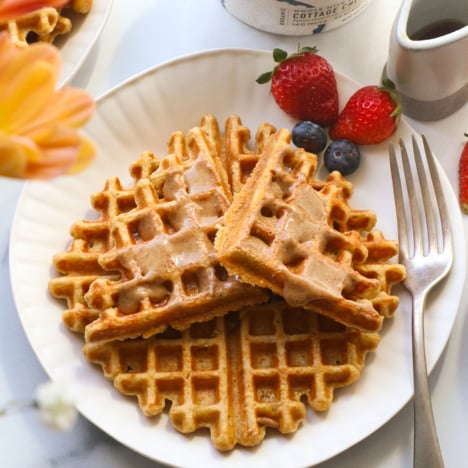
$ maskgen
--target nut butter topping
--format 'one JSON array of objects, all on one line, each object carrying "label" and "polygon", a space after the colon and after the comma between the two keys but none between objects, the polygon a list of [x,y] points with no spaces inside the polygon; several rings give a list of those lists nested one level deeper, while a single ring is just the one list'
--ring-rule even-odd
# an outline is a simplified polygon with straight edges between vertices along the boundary
[{"label": "nut butter topping", "polygon": [[344,324],[370,331],[377,331],[383,320],[368,299],[379,293],[380,287],[377,280],[365,277],[354,268],[354,263],[367,259],[367,249],[362,244],[360,234],[356,231],[351,235],[335,229],[333,217],[337,212],[345,216],[351,209],[345,202],[339,186],[330,182],[326,192],[315,189],[313,185],[317,161],[316,156],[290,146],[290,132],[284,128],[271,137],[251,176],[232,203],[225,216],[225,224],[218,234],[215,244],[221,261],[231,274],[238,274],[242,281],[271,289],[274,293],[283,297],[290,305],[311,308]]}]

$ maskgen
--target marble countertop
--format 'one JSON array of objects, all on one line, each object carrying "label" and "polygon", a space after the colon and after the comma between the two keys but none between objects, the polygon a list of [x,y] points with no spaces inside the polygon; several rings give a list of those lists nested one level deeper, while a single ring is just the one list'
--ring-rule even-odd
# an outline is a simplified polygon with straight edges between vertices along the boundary
[{"label": "marble countertop", "polygon": [[[366,10],[351,22],[337,29],[312,37],[283,37],[255,30],[233,18],[224,10],[219,0],[178,0],[176,9],[174,0],[148,0],[116,1],[102,35],[73,81],[73,85],[85,88],[96,97],[125,79],[156,64],[197,51],[227,47],[241,47],[271,50],[274,46],[294,51],[298,44],[315,45],[337,70],[364,84],[378,83],[386,60],[390,30],[399,6],[400,1],[374,0]],[[81,417],[73,429],[64,433],[53,433],[40,424],[33,411],[25,411],[0,418],[0,462],[2,466],[15,468],[44,467],[153,467],[161,466],[123,446]],[[0,226],[0,404],[11,399],[32,396],[37,385],[47,379],[28,341],[17,316],[10,286],[8,263],[8,237],[22,183],[0,178],[2,220]],[[468,456],[468,399],[465,392],[468,387],[468,296],[465,291],[449,342],[430,378],[434,409],[441,445],[447,468],[464,467]],[[412,406],[408,405],[380,429],[347,451],[321,464],[319,468],[342,468],[367,466],[388,468],[412,466]],[[458,159],[463,143],[463,133],[468,131],[468,105],[442,121],[427,123],[407,119],[418,132],[426,134],[453,187],[457,190]],[[468,226],[468,217],[464,217],[465,238]]]}]

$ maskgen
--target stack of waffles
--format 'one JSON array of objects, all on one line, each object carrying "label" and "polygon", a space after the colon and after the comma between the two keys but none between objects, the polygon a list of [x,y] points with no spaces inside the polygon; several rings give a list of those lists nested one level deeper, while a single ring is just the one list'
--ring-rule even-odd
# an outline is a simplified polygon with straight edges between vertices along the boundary
[{"label": "stack of waffles", "polygon": [[46,42],[50,43],[54,42],[57,37],[68,34],[72,29],[72,21],[68,12],[74,13],[85,14],[89,12],[92,6],[92,0],[69,0],[63,9],[58,9],[51,7],[44,7],[9,21],[4,24],[0,24],[0,30],[7,30],[12,41],[17,47],[24,48],[35,42]]},{"label": "stack of waffles", "polygon": [[62,318],[69,329],[84,334],[84,354],[89,361],[98,365],[121,393],[135,396],[144,415],[153,416],[167,409],[174,428],[186,434],[207,426],[216,449],[229,451],[237,444],[254,447],[264,439],[266,428],[275,428],[282,433],[294,433],[305,417],[307,405],[317,411],[326,411],[333,401],[335,388],[347,386],[359,378],[367,353],[377,348],[383,319],[393,315],[399,300],[390,290],[405,278],[404,268],[393,260],[399,247],[375,228],[376,218],[372,211],[353,209],[349,203],[353,186],[335,171],[324,181],[315,177],[317,157],[290,145],[290,131],[262,123],[251,144],[250,131],[236,115],[228,117],[222,133],[214,116],[205,115],[197,128],[172,134],[164,158],[146,151],[131,167],[132,184],[125,188],[116,177],[107,181],[103,190],[92,197],[92,206],[99,214],[98,219],[77,221],[71,228],[72,242],[67,250],[54,256],[54,265],[60,274],[49,282],[51,294],[68,302]]}]

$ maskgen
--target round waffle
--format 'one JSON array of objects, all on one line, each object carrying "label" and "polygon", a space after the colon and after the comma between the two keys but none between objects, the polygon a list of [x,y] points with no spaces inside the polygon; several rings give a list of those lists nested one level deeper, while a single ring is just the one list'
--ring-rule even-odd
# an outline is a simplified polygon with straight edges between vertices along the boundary
[{"label": "round waffle", "polygon": [[[391,260],[399,252],[397,242],[386,239],[375,227],[376,217],[372,211],[351,208],[352,185],[335,171],[325,180],[315,179],[316,156],[290,147],[290,132],[263,123],[250,143],[250,131],[235,114],[228,118],[222,135],[215,117],[206,114],[199,125],[185,134],[175,131],[169,139],[167,156],[160,158],[147,151],[129,169],[134,181],[125,189],[117,178],[109,178],[103,190],[91,198],[97,217],[75,222],[71,230],[72,240],[68,250],[54,256],[54,265],[61,274],[50,281],[50,293],[68,302],[62,318],[68,327],[85,335],[85,358],[100,366],[119,392],[136,397],[144,415],[155,416],[167,409],[173,426],[184,434],[208,427],[215,448],[229,451],[238,444],[252,447],[262,442],[268,427],[288,434],[298,429],[309,407],[316,411],[327,411],[335,396],[335,390],[358,380],[368,352],[375,350],[380,340],[379,329],[383,318],[391,317],[399,304],[391,289],[405,278],[405,268]],[[320,276],[320,271],[338,271],[347,287],[337,288],[334,277]],[[307,270],[307,258],[322,262],[328,269]],[[316,295],[302,305],[293,292],[301,289],[299,297]],[[300,288],[285,285],[294,281]]]}]

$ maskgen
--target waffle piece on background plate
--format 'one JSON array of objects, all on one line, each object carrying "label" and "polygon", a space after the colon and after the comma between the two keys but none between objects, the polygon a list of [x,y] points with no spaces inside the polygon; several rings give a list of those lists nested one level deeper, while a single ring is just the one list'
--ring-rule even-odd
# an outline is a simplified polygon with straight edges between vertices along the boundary
[{"label": "waffle piece on background plate", "polygon": [[86,14],[87,13],[91,10],[93,2],[93,0],[70,0],[65,6],[66,9],[70,9],[75,12],[82,14]]},{"label": "waffle piece on background plate", "polygon": [[82,14],[88,13],[92,6],[92,0],[72,0],[62,9],[58,9],[51,7],[42,7],[37,10],[6,22],[5,24],[0,24],[0,30],[7,30],[12,41],[17,47],[24,48],[35,42],[44,42],[53,43],[58,36],[62,36],[68,34],[72,29],[72,19],[66,16],[66,10]]},{"label": "waffle piece on background plate", "polygon": [[[180,132],[173,133],[169,146],[170,154],[161,159],[147,152],[130,169],[136,181],[128,190],[122,189],[120,182],[114,179],[109,180],[104,190],[93,197],[93,206],[102,215],[95,221],[77,221],[72,228],[73,241],[68,251],[55,256],[54,262],[56,269],[65,275],[51,280],[50,289],[53,295],[67,299],[72,306],[64,313],[64,322],[81,331],[86,316],[86,340],[101,341],[151,335],[161,332],[169,325],[175,328],[185,328],[194,322],[210,319],[241,307],[266,301],[270,296],[265,290],[239,282],[236,278],[230,277],[218,262],[213,243],[220,221],[229,204],[225,174],[220,161],[212,159],[212,151],[216,143],[207,141],[207,135],[212,133],[209,121],[207,128],[194,127],[185,136]],[[85,284],[89,289],[83,294],[82,273],[88,278],[90,268],[99,278]]]},{"label": "waffle piece on background plate", "polygon": [[[381,327],[382,317],[372,304],[372,299],[380,295],[380,286],[377,280],[361,274],[353,265],[364,262],[368,253],[358,230],[339,231],[335,226],[346,221],[351,210],[343,193],[343,187],[332,183],[325,184],[322,191],[314,189],[313,184],[317,158],[301,149],[294,149],[290,144],[291,135],[289,130],[282,129],[269,139],[264,151],[252,174],[232,203],[224,218],[224,224],[214,242],[220,261],[232,275],[238,275],[241,281],[266,288],[283,297],[290,305],[307,308],[321,313],[347,326],[354,327],[367,331],[377,331]],[[367,229],[371,228],[375,218],[370,219],[367,212],[364,217]]]},{"label": "waffle piece on background plate", "polygon": [[18,47],[23,48],[28,47],[31,43],[39,41],[52,43],[58,35],[62,35],[67,33],[72,29],[71,21],[67,18],[63,17],[57,9],[50,7],[45,7],[38,10],[20,17],[9,21],[4,25],[0,27],[7,30],[13,43]]},{"label": "waffle piece on background plate", "polygon": [[357,380],[364,365],[366,353],[377,348],[380,338],[379,333],[369,333],[346,327],[319,314],[289,306],[280,298],[269,303],[245,308],[238,313],[232,313],[205,323],[192,325],[188,330],[163,334],[149,338],[85,344],[85,355],[89,361],[102,366],[104,373],[122,394],[136,396],[143,413],[148,416],[159,415],[170,401],[169,416],[174,428],[183,433],[191,433],[202,427],[209,428],[213,445],[220,450],[230,450],[237,444],[248,446],[258,445],[265,438],[266,428],[273,428],[282,433],[293,433],[298,429],[306,414],[307,405],[318,411],[326,411],[332,402],[335,388],[346,386]]}]

